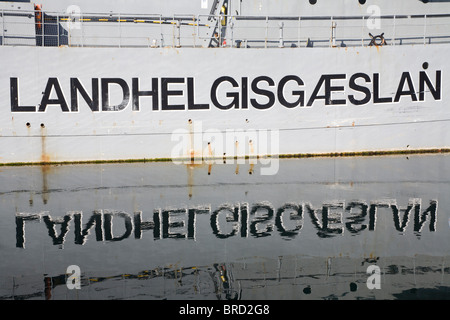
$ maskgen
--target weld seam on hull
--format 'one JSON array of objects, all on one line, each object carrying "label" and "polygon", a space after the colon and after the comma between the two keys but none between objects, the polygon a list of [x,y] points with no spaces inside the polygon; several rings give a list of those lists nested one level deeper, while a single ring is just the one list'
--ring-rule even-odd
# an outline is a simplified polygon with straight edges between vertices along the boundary
[{"label": "weld seam on hull", "polygon": [[[450,119],[437,119],[435,120],[426,120],[420,121],[400,122],[384,123],[372,124],[358,124],[350,125],[314,127],[292,128],[269,128],[270,130],[287,131],[319,130],[324,129],[343,129],[350,128],[367,127],[388,126],[418,124],[427,123],[450,122]],[[119,133],[97,134],[76,134],[54,135],[45,135],[45,137],[56,138],[83,137],[102,137],[125,136],[144,136],[167,135],[171,135],[171,132],[149,132],[147,133]],[[0,135],[0,138],[39,138],[43,137],[43,135]],[[248,129],[235,129],[234,132],[246,132]],[[264,129],[252,128],[254,130],[267,130],[267,128]],[[193,132],[196,133],[206,133],[206,131],[199,132]],[[226,130],[222,130],[219,132],[226,132]]]}]

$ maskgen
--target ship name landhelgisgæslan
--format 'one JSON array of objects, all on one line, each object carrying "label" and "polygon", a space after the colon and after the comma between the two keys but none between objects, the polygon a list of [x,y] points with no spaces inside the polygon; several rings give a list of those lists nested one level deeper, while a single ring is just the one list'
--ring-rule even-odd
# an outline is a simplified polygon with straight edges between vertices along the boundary
[{"label": "ship name landhelgisg\u00e6slan", "polygon": [[[360,72],[349,75],[344,73],[321,75],[316,83],[309,85],[298,75],[287,75],[278,80],[270,76],[244,77],[219,76],[210,86],[210,101],[214,107],[223,110],[252,108],[263,110],[271,108],[277,103],[286,108],[305,107],[312,107],[316,101],[322,100],[325,105],[344,105],[351,104],[356,105],[398,103],[402,98],[409,99],[413,102],[424,102],[427,92],[435,101],[442,100],[442,71],[437,69],[432,77],[427,71],[421,71],[416,75],[406,71],[398,75],[398,86],[389,91],[391,95],[381,92],[380,73],[369,74]],[[10,77],[10,90],[11,112],[45,112],[49,106],[59,106],[63,112],[79,112],[79,97],[84,100],[93,112],[106,111],[122,111],[131,104],[133,111],[140,111],[142,107],[140,99],[144,97],[151,98],[151,111],[200,110],[211,109],[210,104],[205,101],[199,102],[195,101],[196,90],[194,77],[151,77],[151,86],[143,88],[140,84],[140,78],[131,78],[131,83],[121,78],[90,78],[92,91],[88,92],[83,83],[86,80],[75,77],[70,78],[70,94],[69,99],[62,89],[61,80],[57,77],[49,77],[47,83],[42,84],[42,98],[34,105],[20,105],[20,94],[29,95],[29,92],[24,93],[20,91],[19,78]],[[122,90],[122,103],[115,105],[111,105],[109,100],[110,90]],[[173,97],[185,97],[186,104],[174,104],[169,101]],[[285,92],[288,85],[296,87],[291,92]],[[332,98],[335,93],[341,93],[340,98]],[[229,90],[219,90],[220,86]],[[223,103],[223,98],[227,99],[227,104]],[[349,92],[345,97],[342,93]],[[257,97],[250,98],[250,94]],[[309,87],[314,89],[308,92]]]}]

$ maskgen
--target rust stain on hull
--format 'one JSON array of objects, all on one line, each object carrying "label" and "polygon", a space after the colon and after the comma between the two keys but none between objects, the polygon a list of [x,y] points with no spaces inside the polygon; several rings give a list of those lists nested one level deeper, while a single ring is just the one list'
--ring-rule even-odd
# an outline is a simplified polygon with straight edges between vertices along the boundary
[{"label": "rust stain on hull", "polygon": [[41,159],[40,159],[42,163],[50,163],[51,161],[50,156],[48,155],[46,151],[47,147],[47,131],[44,124],[42,122],[41,127]]}]

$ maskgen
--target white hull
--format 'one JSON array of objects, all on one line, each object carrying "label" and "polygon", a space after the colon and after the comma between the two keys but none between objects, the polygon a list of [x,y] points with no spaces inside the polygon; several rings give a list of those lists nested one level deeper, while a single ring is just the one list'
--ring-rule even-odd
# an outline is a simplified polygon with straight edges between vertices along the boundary
[{"label": "white hull", "polygon": [[[446,95],[449,91],[448,61],[446,55],[450,48],[448,44],[431,45],[333,48],[257,49],[133,48],[92,48],[0,47],[2,70],[0,77],[1,112],[0,117],[0,163],[30,162],[103,161],[138,159],[170,159],[175,155],[203,157],[212,156],[206,151],[210,141],[214,157],[223,155],[214,151],[214,141],[205,133],[213,131],[221,133],[224,137],[227,130],[247,133],[236,138],[243,151],[235,151],[234,155],[354,153],[374,151],[400,151],[449,148],[450,142],[447,128],[450,115],[446,103]],[[78,90],[77,96],[78,108],[75,112],[70,78],[77,78],[93,100],[92,80],[98,83],[98,111],[92,111]],[[271,131],[279,134],[265,150],[247,147],[250,130],[265,130],[269,137]],[[151,96],[139,96],[139,111],[133,103],[132,78],[139,78],[139,92],[152,90],[152,79],[158,83],[158,106],[154,106]],[[254,92],[251,82],[262,75],[274,80],[274,86],[263,80],[257,83],[257,87],[273,92],[274,103],[266,109],[258,109],[252,104],[252,99],[264,107],[269,103],[268,97]],[[102,101],[102,79],[124,79],[131,95],[126,97],[118,84],[109,84],[109,101]],[[303,86],[294,81],[286,82],[283,98],[296,106],[288,108],[282,104],[277,93],[280,80],[289,75],[298,76],[303,82]],[[177,78],[180,83],[171,82],[167,87],[167,107],[163,106],[163,78]],[[326,105],[326,80],[321,82],[322,75],[331,75],[328,89],[335,104]],[[229,81],[221,81],[216,91],[212,89],[214,81],[222,77],[232,77],[238,86],[234,89]],[[353,82],[371,91],[366,93],[350,84],[352,76],[364,73],[368,78],[359,77]],[[233,105],[227,110],[222,110],[216,105],[225,106],[232,103],[235,95],[239,97],[239,106]],[[191,144],[182,148],[179,134],[184,132]],[[204,110],[189,110],[189,99],[196,105],[206,105]],[[42,106],[46,86],[48,90],[48,105]],[[376,95],[392,101],[380,103],[376,101]],[[188,78],[193,78],[192,92],[189,92]],[[213,103],[211,99],[212,92],[216,93],[218,103]],[[364,102],[360,105],[353,104],[351,98]],[[121,110],[104,110],[104,105]],[[58,96],[57,85],[61,87],[62,93]],[[171,107],[183,110],[160,110]],[[243,81],[247,81],[247,90],[243,89]],[[425,83],[422,73],[430,81]],[[13,107],[15,95],[19,99]],[[407,78],[401,78],[407,72]]]}]

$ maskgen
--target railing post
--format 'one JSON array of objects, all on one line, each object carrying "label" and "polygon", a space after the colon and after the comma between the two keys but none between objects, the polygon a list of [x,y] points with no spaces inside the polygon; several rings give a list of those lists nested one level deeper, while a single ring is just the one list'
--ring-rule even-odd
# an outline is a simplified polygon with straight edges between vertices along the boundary
[{"label": "railing post", "polygon": [[57,35],[57,45],[59,48],[60,44],[60,38],[59,23],[59,13],[57,13],[56,21]]},{"label": "railing post", "polygon": [[395,38],[396,34],[395,36],[396,30],[396,16],[395,14],[393,18],[394,20],[393,32],[393,36],[392,45],[396,46],[395,45]]},{"label": "railing post", "polygon": [[44,44],[45,40],[45,16],[43,12],[41,17],[42,27],[42,41],[41,45],[42,47],[46,45]]},{"label": "railing post", "polygon": [[424,29],[423,42],[424,46],[426,43],[426,37],[427,21],[427,16],[425,13],[424,18]]},{"label": "railing post", "polygon": [[337,24],[334,21],[332,16],[331,18],[331,38],[330,45],[331,47],[335,47],[336,45],[336,28]]},{"label": "railing post", "polygon": [[361,45],[363,48],[364,44],[364,36],[365,22],[365,18],[363,15],[362,20],[361,36]]},{"label": "railing post", "polygon": [[301,43],[301,18],[299,15],[298,22],[298,38],[297,43],[298,41],[298,47],[300,47]]},{"label": "railing post", "polygon": [[178,48],[181,47],[181,43],[180,36],[181,38],[180,31],[180,22],[178,19],[176,22],[176,45],[174,45]]},{"label": "railing post", "polygon": [[67,38],[68,36],[68,46],[71,47],[72,45],[72,34],[71,29],[69,26],[67,29],[68,34]]},{"label": "railing post", "polygon": [[265,48],[267,48],[268,34],[268,16],[266,16],[266,21],[265,36]]},{"label": "railing post", "polygon": [[279,24],[279,48],[283,48],[284,46],[283,32],[284,22],[280,21]]},{"label": "railing post", "polygon": [[163,38],[164,40],[163,32],[162,19],[162,15],[161,13],[159,19],[160,29],[161,39],[160,44],[160,48],[163,48]]},{"label": "railing post", "polygon": [[234,35],[234,21],[231,16],[230,19],[230,34],[231,32],[230,41],[230,47],[233,47]]},{"label": "railing post", "polygon": [[85,41],[85,37],[83,23],[84,19],[82,13],[79,18],[80,25],[81,29],[81,43],[82,47],[84,47]]},{"label": "railing post", "polygon": [[118,17],[119,33],[119,49],[121,46],[122,30],[121,27],[121,15],[119,12]]},{"label": "railing post", "polygon": [[200,21],[200,19],[199,21],[200,17],[198,14],[196,17],[194,15],[195,23],[195,28],[196,38],[194,36],[194,48],[195,46],[196,40],[197,38],[201,44],[199,33],[200,31],[199,27]]},{"label": "railing post", "polygon": [[4,18],[5,20],[4,15],[4,9],[2,9],[2,46],[5,45],[5,25]]}]

